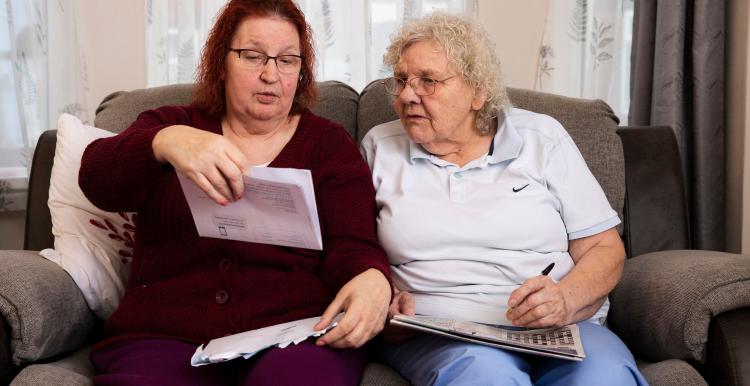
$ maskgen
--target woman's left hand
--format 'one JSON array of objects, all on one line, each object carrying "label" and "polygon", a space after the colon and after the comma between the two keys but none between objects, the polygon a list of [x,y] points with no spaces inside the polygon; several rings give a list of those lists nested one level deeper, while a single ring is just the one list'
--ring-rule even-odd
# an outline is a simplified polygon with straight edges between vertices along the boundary
[{"label": "woman's left hand", "polygon": [[560,284],[555,282],[549,276],[541,275],[527,280],[518,288],[511,293],[508,302],[508,310],[505,316],[516,326],[535,328],[558,327],[573,323],[573,314],[569,309],[569,305]]},{"label": "woman's left hand", "polygon": [[380,332],[383,328],[387,314],[391,296],[391,288],[387,279],[379,270],[371,268],[353,278],[340,289],[335,298],[327,308],[323,314],[320,321],[314,326],[315,331],[324,328],[330,324],[336,315],[343,311],[344,315],[335,328],[325,334],[316,341],[317,345],[322,346],[326,345],[335,348],[358,348]]}]

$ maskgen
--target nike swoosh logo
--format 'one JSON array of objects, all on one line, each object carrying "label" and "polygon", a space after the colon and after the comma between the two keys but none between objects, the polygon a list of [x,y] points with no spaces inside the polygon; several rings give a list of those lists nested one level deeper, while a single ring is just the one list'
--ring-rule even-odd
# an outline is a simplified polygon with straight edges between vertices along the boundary
[{"label": "nike swoosh logo", "polygon": [[516,187],[512,188],[512,190],[515,194],[516,193],[520,191],[529,186],[529,184],[527,184],[519,188],[514,188]]}]

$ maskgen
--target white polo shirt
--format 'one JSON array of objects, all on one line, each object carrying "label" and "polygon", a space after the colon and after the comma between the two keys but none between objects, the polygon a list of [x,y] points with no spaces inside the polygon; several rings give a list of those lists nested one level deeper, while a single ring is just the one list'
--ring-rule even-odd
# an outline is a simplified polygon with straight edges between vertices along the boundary
[{"label": "white polo shirt", "polygon": [[[551,262],[556,263],[549,276],[558,282],[575,266],[568,252],[568,240],[592,235],[616,226],[620,221],[569,135],[559,122],[548,116],[513,108],[500,117],[497,131],[488,153],[461,167],[432,155],[410,140],[398,120],[376,126],[362,139],[361,150],[371,169],[379,213],[377,218],[379,240],[389,255],[395,287],[414,294],[417,313],[494,324],[509,324],[505,316],[508,297],[524,280],[538,275]],[[607,301],[592,319],[606,316],[609,305]]]}]

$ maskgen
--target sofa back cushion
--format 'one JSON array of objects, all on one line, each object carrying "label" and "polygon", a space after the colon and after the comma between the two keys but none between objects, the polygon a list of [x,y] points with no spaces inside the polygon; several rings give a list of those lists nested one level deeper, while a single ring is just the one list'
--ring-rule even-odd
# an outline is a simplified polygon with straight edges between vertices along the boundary
[{"label": "sofa back cushion", "polygon": [[[589,168],[602,187],[612,208],[616,210],[620,217],[624,222],[623,212],[625,197],[625,172],[624,155],[621,141],[616,132],[619,120],[610,107],[603,100],[589,100],[567,97],[534,91],[509,88],[509,95],[512,102],[517,107],[551,116],[560,122],[569,133],[581,152]],[[622,224],[617,228],[622,232]]]},{"label": "sofa back cushion", "polygon": [[[129,126],[141,112],[166,105],[185,105],[191,102],[193,94],[193,84],[179,84],[128,91],[118,91],[106,97],[97,109],[94,126],[119,133]],[[355,137],[357,121],[357,112],[359,97],[358,93],[348,85],[337,81],[318,82],[319,101],[313,108],[314,113],[338,123],[345,127],[352,137]]]},{"label": "sofa back cushion", "polygon": [[127,91],[118,91],[106,96],[97,108],[94,123],[95,127],[111,131],[115,133],[121,132],[134,122],[137,117],[141,112],[166,105],[188,105],[192,100],[194,84],[178,84],[172,85]]},{"label": "sofa back cushion", "polygon": [[[611,206],[617,211],[620,218],[624,219],[623,214],[625,187],[624,157],[621,140],[616,132],[619,121],[609,106],[603,101],[572,98],[529,90],[509,88],[508,92],[513,105],[517,107],[551,116],[560,122],[570,134],[580,150],[590,169],[602,187]],[[381,81],[374,81],[365,87],[360,96],[360,107],[358,111],[358,122],[357,141],[361,140],[372,127],[398,118],[392,107],[392,99],[385,91]],[[622,224],[617,228],[622,232]]]}]

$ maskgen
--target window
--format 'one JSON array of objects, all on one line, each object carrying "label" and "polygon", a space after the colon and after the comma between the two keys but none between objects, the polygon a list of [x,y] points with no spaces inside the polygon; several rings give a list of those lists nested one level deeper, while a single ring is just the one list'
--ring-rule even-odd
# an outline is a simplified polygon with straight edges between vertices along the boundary
[{"label": "window", "polygon": [[0,211],[16,210],[25,208],[27,183],[32,153],[41,132],[54,127],[60,114],[67,113],[76,115],[84,121],[88,121],[85,102],[88,89],[85,59],[78,47],[76,23],[76,3],[45,0],[9,0],[0,3]]}]

